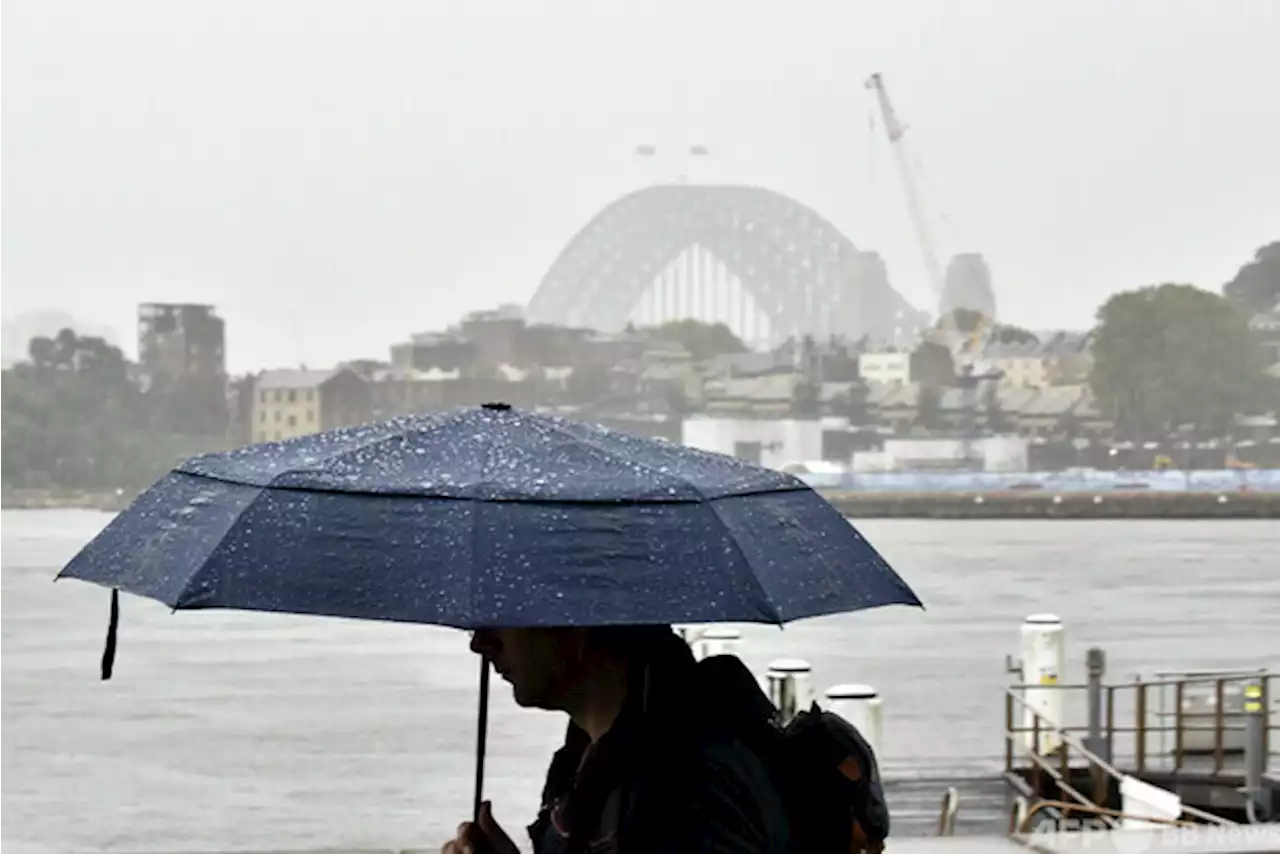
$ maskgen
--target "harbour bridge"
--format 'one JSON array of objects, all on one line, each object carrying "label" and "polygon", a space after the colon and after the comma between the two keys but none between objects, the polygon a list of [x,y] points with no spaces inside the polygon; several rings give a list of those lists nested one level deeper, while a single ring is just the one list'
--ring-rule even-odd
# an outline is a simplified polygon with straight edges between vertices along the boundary
[{"label": "harbour bridge", "polygon": [[627,194],[604,208],[567,244],[543,278],[526,311],[529,321],[616,331],[629,324],[650,325],[686,318],[727,324],[743,341],[756,346],[774,346],[792,336],[871,336],[884,341],[899,341],[919,329],[929,319],[890,287],[883,263],[876,253],[862,251],[817,212],[782,194],[754,186],[680,184],[656,185]]}]

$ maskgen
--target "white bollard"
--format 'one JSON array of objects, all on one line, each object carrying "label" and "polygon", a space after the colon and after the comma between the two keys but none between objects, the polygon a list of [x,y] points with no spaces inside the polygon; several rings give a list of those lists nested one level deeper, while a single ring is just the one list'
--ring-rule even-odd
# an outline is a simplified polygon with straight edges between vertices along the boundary
[{"label": "white bollard", "polygon": [[[1022,655],[1023,697],[1027,705],[1023,712],[1024,742],[1028,748],[1043,754],[1057,749],[1061,740],[1050,724],[1063,726],[1064,694],[1058,686],[1065,674],[1065,636],[1062,622],[1056,614],[1041,613],[1028,616],[1021,626]],[[1039,713],[1040,727],[1039,745],[1035,744],[1035,713]]]},{"label": "white bollard", "polygon": [[692,649],[695,659],[699,661],[722,654],[730,654],[741,638],[741,632],[735,629],[717,626],[713,626],[702,630],[693,637]]},{"label": "white bollard", "polygon": [[844,684],[830,687],[825,693],[827,710],[840,716],[857,728],[869,745],[879,762],[882,727],[882,702],[876,690],[869,685],[857,684]]},{"label": "white bollard", "polygon": [[781,722],[785,725],[800,711],[808,708],[813,701],[813,694],[810,682],[811,667],[806,661],[799,659],[779,659],[770,663],[766,677],[769,697],[779,712]]}]

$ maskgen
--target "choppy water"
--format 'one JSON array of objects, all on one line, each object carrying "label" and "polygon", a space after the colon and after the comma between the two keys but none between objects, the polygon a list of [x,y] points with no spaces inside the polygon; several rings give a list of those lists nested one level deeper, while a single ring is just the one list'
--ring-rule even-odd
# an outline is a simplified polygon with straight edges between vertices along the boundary
[{"label": "choppy water", "polygon": [[[471,787],[476,666],[460,633],[430,628],[251,614],[170,612],[154,603],[125,598],[116,678],[104,684],[96,677],[109,603],[106,591],[76,582],[50,582],[57,568],[106,522],[107,515],[72,511],[6,511],[3,515],[3,843],[6,853],[436,846],[468,811]],[[809,621],[786,629],[747,628],[742,655],[760,669],[773,657],[796,654],[813,662],[817,686],[853,680],[874,684],[885,698],[884,762],[887,774],[987,772],[1000,764],[1005,652],[1016,652],[1019,622],[1027,614],[1050,609],[1064,617],[1075,680],[1087,645],[1105,646],[1112,676],[1166,669],[1280,665],[1280,526],[1270,521],[879,521],[860,526],[927,601],[927,612],[896,609]],[[490,732],[489,786],[499,818],[514,829],[531,819],[545,764],[564,727],[558,716],[517,709],[498,682]]]}]

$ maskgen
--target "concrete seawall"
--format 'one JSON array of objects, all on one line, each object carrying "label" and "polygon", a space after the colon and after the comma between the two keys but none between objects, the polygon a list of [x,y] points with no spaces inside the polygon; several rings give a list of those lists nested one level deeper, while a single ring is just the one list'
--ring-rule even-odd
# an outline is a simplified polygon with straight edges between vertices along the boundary
[{"label": "concrete seawall", "polygon": [[823,491],[823,495],[845,515],[855,519],[865,518],[998,519],[1005,518],[1066,519],[1280,519],[1280,493],[1177,493],[1153,492],[1065,493],[1020,492],[970,493],[871,493]]},{"label": "concrete seawall", "polygon": [[[1010,518],[1049,519],[1280,519],[1280,492],[1042,492],[1020,491],[988,492],[858,492],[819,490],[841,512],[852,518],[993,519]],[[90,509],[118,512],[128,505],[134,496],[84,491],[14,491],[3,493],[4,509]]]},{"label": "concrete seawall", "polygon": [[131,494],[105,491],[58,489],[16,489],[4,491],[0,499],[0,505],[7,510],[24,509],[28,510],[63,509],[96,510],[119,512],[129,505],[135,496]]}]

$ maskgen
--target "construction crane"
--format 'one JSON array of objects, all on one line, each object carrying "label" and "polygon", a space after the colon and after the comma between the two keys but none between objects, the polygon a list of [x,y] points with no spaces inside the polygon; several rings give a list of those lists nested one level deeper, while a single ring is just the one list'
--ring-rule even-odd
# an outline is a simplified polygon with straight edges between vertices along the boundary
[{"label": "construction crane", "polygon": [[946,292],[946,277],[937,240],[930,226],[930,221],[916,177],[916,163],[905,137],[908,127],[900,120],[889,96],[882,74],[876,72],[868,78],[864,86],[875,95],[885,133],[893,153],[919,250],[940,312],[941,331],[947,336],[953,355],[971,358],[985,348],[986,338],[993,330],[992,318],[983,309],[975,329],[967,337],[955,328],[955,318],[951,312],[942,315],[942,301]]},{"label": "construction crane", "polygon": [[992,331],[991,319],[985,309],[980,310],[981,320],[973,334],[968,339],[955,326],[955,319],[950,312],[943,313],[943,303],[947,290],[946,276],[937,239],[931,227],[931,222],[917,178],[918,163],[906,138],[908,127],[899,118],[890,98],[882,74],[874,73],[867,80],[864,86],[874,94],[886,136],[892,150],[917,243],[940,314],[941,330],[948,338],[950,347],[955,355],[982,351],[986,335]]},{"label": "construction crane", "polygon": [[865,83],[866,88],[873,92],[878,104],[885,132],[891,147],[906,198],[909,213],[916,236],[916,240],[936,299],[941,300],[945,284],[945,277],[934,237],[930,228],[905,137],[907,127],[898,118],[880,73],[873,73]]},{"label": "construction crane", "polygon": [[[881,73],[873,73],[864,84],[875,96],[885,133],[893,153],[919,250],[940,312],[946,287],[945,274],[936,240],[933,234],[915,173],[915,164],[905,137],[908,128],[897,116]],[[963,456],[967,462],[975,462],[975,440],[978,432],[976,420],[979,387],[986,382],[997,382],[1005,375],[999,370],[980,370],[974,361],[986,348],[987,339],[993,330],[992,318],[982,311],[974,328],[966,335],[956,328],[954,312],[941,317],[940,331],[945,335],[959,368],[956,383],[961,390],[966,418]]]}]

